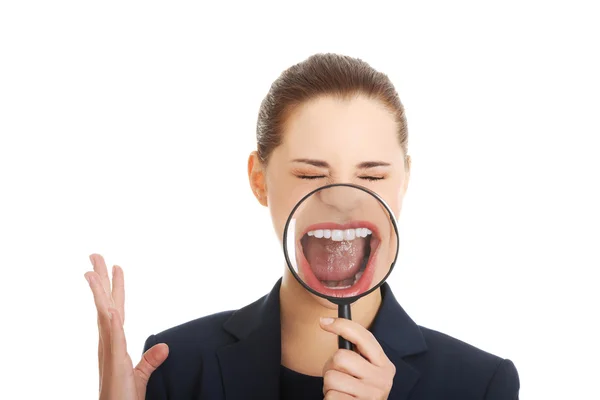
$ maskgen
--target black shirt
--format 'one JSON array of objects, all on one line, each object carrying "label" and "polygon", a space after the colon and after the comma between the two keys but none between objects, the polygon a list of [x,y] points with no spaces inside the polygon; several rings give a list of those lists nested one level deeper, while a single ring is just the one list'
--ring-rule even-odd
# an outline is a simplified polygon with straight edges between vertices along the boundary
[{"label": "black shirt", "polygon": [[280,399],[283,400],[321,400],[324,398],[323,391],[323,377],[316,377],[302,374],[287,368],[282,365],[280,375]]}]

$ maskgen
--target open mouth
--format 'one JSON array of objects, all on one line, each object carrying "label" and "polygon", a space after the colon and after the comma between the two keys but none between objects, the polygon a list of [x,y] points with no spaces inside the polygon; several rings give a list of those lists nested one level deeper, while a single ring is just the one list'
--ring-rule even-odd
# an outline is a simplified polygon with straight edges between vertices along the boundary
[{"label": "open mouth", "polygon": [[356,221],[347,224],[323,223],[309,226],[298,240],[296,252],[305,283],[310,287],[322,294],[333,297],[353,297],[370,289],[374,274],[376,254],[381,242],[377,228],[371,223]]}]

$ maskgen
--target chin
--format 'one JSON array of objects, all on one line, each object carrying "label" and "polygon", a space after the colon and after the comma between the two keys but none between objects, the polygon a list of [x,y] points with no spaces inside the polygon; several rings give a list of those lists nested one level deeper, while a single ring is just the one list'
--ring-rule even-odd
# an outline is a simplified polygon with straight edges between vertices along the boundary
[{"label": "chin", "polygon": [[311,293],[310,295],[313,297],[318,304],[327,309],[337,311],[339,306],[331,302],[330,301],[315,295]]}]

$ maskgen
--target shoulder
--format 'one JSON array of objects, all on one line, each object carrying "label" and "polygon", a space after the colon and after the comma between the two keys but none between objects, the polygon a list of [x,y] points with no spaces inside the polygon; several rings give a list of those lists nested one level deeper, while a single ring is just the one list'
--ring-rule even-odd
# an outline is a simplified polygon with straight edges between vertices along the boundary
[{"label": "shoulder", "polygon": [[[202,363],[202,359],[214,359],[216,351],[220,348],[234,343],[239,339],[232,334],[232,329],[227,324],[234,320],[241,322],[242,326],[237,330],[250,329],[258,318],[254,318],[260,311],[261,306],[267,297],[267,295],[237,310],[224,311],[201,317],[181,324],[149,336],[146,340],[144,347],[144,352],[157,343],[166,343],[169,347],[169,355],[163,369],[168,369],[177,365],[185,365],[190,362],[199,367]],[[239,318],[240,314],[247,318]],[[232,318],[236,314],[238,319]]]},{"label": "shoulder", "polygon": [[460,393],[469,399],[468,392],[475,398],[480,398],[488,400],[497,399],[517,399],[520,384],[518,375],[515,365],[511,360],[503,358],[483,350],[451,336],[425,327],[419,327],[427,346],[427,351],[413,360],[423,374],[422,378],[432,385],[442,384],[449,392]]},{"label": "shoulder", "polygon": [[[232,342],[234,338],[226,332],[223,328],[224,323],[232,316],[235,311],[231,310],[213,314],[192,320],[170,328],[159,333],[150,336],[147,341],[154,342],[148,344],[165,343],[169,346],[170,352],[170,356],[181,352],[183,355],[210,349],[213,349]],[[145,346],[145,350],[151,346]]]},{"label": "shoulder", "polygon": [[472,362],[476,365],[494,365],[501,361],[501,358],[458,339],[438,331],[420,326],[420,330],[427,345],[428,351],[437,358],[450,362],[459,360],[467,363]]},{"label": "shoulder", "polygon": [[[157,368],[151,375],[148,382],[146,399],[187,398],[198,395],[202,398],[215,398],[211,393],[206,394],[201,390],[219,390],[217,383],[219,379],[218,372],[216,368],[216,350],[221,347],[232,343],[236,340],[223,328],[223,324],[230,318],[234,311],[225,311],[189,321],[148,337],[144,345],[144,352],[156,344],[161,343],[167,344],[169,348],[169,354],[164,363]],[[214,384],[202,388],[198,388],[198,381],[209,381]]]}]

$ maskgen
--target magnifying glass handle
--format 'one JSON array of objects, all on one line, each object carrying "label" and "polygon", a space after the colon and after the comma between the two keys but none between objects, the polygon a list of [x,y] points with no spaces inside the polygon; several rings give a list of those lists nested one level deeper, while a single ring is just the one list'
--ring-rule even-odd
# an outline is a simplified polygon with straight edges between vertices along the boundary
[{"label": "magnifying glass handle", "polygon": [[[350,320],[351,320],[351,309],[350,304],[340,304],[338,307],[338,317],[340,318],[344,318]],[[339,336],[338,339],[339,344],[339,348],[342,349],[353,350],[353,344],[341,336]]]}]

